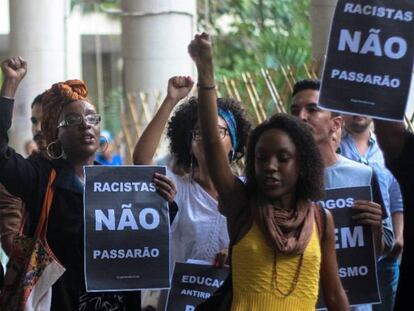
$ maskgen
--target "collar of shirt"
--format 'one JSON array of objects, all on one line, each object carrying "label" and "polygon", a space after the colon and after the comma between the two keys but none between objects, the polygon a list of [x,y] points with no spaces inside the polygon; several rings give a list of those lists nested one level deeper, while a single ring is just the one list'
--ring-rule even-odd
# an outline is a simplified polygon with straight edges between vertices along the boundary
[{"label": "collar of shirt", "polygon": [[[354,142],[354,139],[352,135],[345,129],[344,129],[342,133],[342,140],[352,139]],[[375,134],[371,131],[370,132],[370,136],[368,141],[369,143],[369,145],[373,145],[377,143],[377,139]]]},{"label": "collar of shirt", "polygon": [[380,152],[375,134],[370,131],[370,135],[368,143],[369,145],[367,150],[364,156],[360,155],[360,154],[356,146],[355,141],[352,135],[344,129],[340,146],[341,154],[348,158],[361,163],[368,165],[371,161],[376,162],[381,162],[380,158],[377,159],[377,153]]}]

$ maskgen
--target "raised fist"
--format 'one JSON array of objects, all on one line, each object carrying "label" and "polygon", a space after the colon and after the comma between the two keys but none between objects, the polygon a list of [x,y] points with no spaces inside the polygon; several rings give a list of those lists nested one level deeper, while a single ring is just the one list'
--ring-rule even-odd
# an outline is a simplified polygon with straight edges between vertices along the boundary
[{"label": "raised fist", "polygon": [[0,96],[6,97],[13,98],[20,83],[26,75],[27,71],[27,63],[20,57],[12,57],[5,60],[1,64],[1,68],[3,75],[3,83],[1,87]]},{"label": "raised fist", "polygon": [[170,78],[168,82],[167,96],[171,99],[177,102],[179,101],[189,94],[194,84],[194,82],[191,77],[179,76],[175,76],[171,78]]},{"label": "raised fist", "polygon": [[27,72],[27,64],[25,60],[23,60],[23,58],[19,56],[20,57],[12,57],[3,61],[1,65],[2,70],[4,78],[4,80],[13,80],[17,82],[19,82],[23,79]]},{"label": "raised fist", "polygon": [[194,38],[190,43],[188,47],[188,51],[190,55],[196,64],[197,66],[212,61],[212,45],[208,34],[203,32],[202,34],[197,34]]}]

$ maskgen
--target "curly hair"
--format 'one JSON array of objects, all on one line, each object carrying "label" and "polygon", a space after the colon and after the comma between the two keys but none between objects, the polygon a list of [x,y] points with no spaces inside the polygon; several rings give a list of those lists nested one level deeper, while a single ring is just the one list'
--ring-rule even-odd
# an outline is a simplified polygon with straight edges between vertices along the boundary
[{"label": "curly hair", "polygon": [[262,134],[268,130],[277,129],[284,131],[288,135],[295,145],[298,153],[299,169],[299,175],[296,190],[296,195],[297,199],[312,200],[318,200],[322,198],[324,193],[324,167],[321,155],[308,126],[297,118],[287,114],[280,113],[273,116],[259,125],[251,132],[247,146],[246,155],[246,172],[247,188],[250,195],[257,192],[257,187],[255,167],[255,151],[256,145]]},{"label": "curly hair", "polygon": [[56,140],[57,139],[58,131],[57,127],[60,114],[65,106],[74,101],[81,100],[90,101],[87,99],[88,91],[86,85],[82,80],[68,80],[66,81],[53,84],[52,87],[43,93],[41,103],[42,105],[43,121],[41,125],[44,136],[47,144]]},{"label": "curly hair", "polygon": [[[191,150],[192,136],[191,130],[192,131],[197,123],[198,119],[198,99],[195,97],[191,97],[187,102],[178,107],[168,124],[167,131],[167,136],[170,142],[169,146],[170,152],[173,156],[173,162],[177,169],[189,174],[192,158]],[[251,125],[241,104],[236,100],[229,98],[218,98],[217,103],[218,107],[232,112],[236,121],[237,133],[237,140],[238,142],[233,159],[236,161],[244,156],[246,142]]]}]

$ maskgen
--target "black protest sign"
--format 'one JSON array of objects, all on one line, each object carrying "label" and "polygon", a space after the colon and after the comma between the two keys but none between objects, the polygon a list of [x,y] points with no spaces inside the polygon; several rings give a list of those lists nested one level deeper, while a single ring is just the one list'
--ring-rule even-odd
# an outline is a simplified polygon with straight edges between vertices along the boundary
[{"label": "black protest sign", "polygon": [[414,54],[414,1],[410,0],[393,1],[389,0],[338,0],[332,24],[319,99],[319,106],[334,111],[360,115],[365,115],[387,120],[403,120],[409,93],[412,74]]},{"label": "black protest sign", "polygon": [[86,166],[85,171],[84,217],[85,225],[85,246],[84,250],[85,260],[85,278],[87,291],[122,291],[156,288],[169,288],[169,219],[167,203],[156,191],[155,186],[151,181],[155,172],[165,174],[165,167],[155,166]]},{"label": "black protest sign", "polygon": [[209,265],[182,263],[177,262],[175,265],[171,288],[169,293],[166,311],[194,311],[196,306],[210,297],[221,285],[229,274],[229,267],[219,268]]},{"label": "black protest sign", "polygon": [[[365,187],[344,188],[330,189],[326,190],[326,195],[324,199],[318,202],[322,206],[328,209],[333,215],[335,226],[335,244],[340,278],[351,305],[375,303],[380,301],[377,283],[376,266],[376,259],[372,232],[369,226],[359,225],[351,218],[356,212],[351,208],[356,200],[363,200],[372,201],[371,188],[367,186]],[[325,306],[322,298],[318,303],[318,309]]]}]

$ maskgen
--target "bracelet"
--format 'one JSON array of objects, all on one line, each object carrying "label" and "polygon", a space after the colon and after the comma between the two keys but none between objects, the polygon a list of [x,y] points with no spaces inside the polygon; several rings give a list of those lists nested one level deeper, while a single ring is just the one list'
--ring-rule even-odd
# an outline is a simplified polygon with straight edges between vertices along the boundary
[{"label": "bracelet", "polygon": [[209,86],[205,86],[201,85],[198,83],[197,82],[197,87],[202,90],[212,90],[216,88],[216,87],[215,85]]}]

